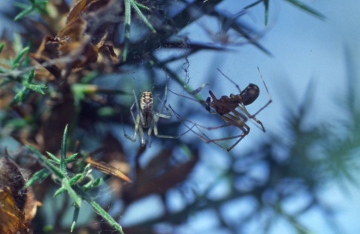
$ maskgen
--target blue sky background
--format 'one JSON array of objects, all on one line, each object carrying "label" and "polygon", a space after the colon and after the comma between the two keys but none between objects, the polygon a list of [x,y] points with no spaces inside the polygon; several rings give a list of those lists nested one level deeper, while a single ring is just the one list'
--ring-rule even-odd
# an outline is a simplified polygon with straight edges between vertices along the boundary
[{"label": "blue sky background", "polygon": [[[360,48],[358,38],[360,34],[358,24],[360,20],[360,1],[334,1],[330,0],[314,1],[303,0],[303,2],[322,13],[327,20],[321,20],[283,1],[270,1],[269,24],[264,29],[264,9],[261,4],[247,12],[241,19],[256,27],[264,35],[259,42],[273,54],[272,58],[251,45],[229,46],[232,52],[202,52],[188,58],[189,62],[188,75],[182,69],[183,64],[174,63],[173,67],[183,79],[189,78],[189,84],[194,88],[210,81],[209,85],[200,94],[206,99],[209,89],[218,95],[238,92],[236,88],[219,74],[218,67],[244,89],[250,83],[258,83],[261,90],[260,98],[247,109],[256,111],[268,101],[268,97],[261,82],[257,69],[259,67],[273,99],[273,103],[258,115],[269,133],[287,133],[283,123],[289,108],[297,109],[305,94],[309,84],[314,86],[314,97],[309,105],[312,111],[311,117],[308,121],[309,126],[327,122],[336,129],[339,124],[335,120],[344,116],[336,104],[336,99],[340,100],[344,97],[347,86],[347,66],[345,58],[345,47],[350,51],[350,56],[355,64],[359,63]],[[301,217],[301,223],[314,233],[335,233],[356,234],[360,232],[360,224],[357,219],[360,215],[360,190],[352,184],[333,183],[325,186],[325,188],[318,196],[323,202],[336,211],[334,219],[341,229],[334,231],[318,209],[313,209]],[[202,155],[210,155],[201,159],[214,170],[210,172],[198,166],[192,177],[198,182],[198,190],[206,188],[229,162],[226,153],[214,144],[204,144]],[[209,210],[190,216],[188,224],[175,230],[169,229],[170,233],[212,233],[219,222],[215,214]],[[138,212],[140,208],[144,220],[162,214],[161,203],[158,197],[152,196],[132,206],[121,221],[124,225],[139,221],[140,217]],[[203,18],[197,23],[193,23],[178,34],[183,37],[187,37],[191,41],[202,41],[209,37],[202,27],[206,27],[214,33],[219,30],[218,23],[211,18]],[[240,154],[253,147],[266,136],[252,124],[251,134],[245,138],[231,151],[235,154]],[[231,220],[231,214],[245,213],[250,211],[254,204],[250,198],[233,202],[225,207],[224,211]],[[234,14],[253,1],[244,1],[232,0],[220,5],[220,9]],[[295,233],[294,229],[284,220],[279,218],[269,233]],[[305,204],[308,198],[303,194],[285,203],[284,208],[293,211]],[[169,202],[174,211],[182,207],[182,197],[173,190]],[[216,186],[212,192],[213,197],[219,197],[226,192],[227,187],[225,183]],[[257,233],[259,229],[259,222],[253,222],[244,233]],[[146,155],[152,155],[162,146],[154,141],[152,148],[147,151]],[[169,83],[170,88],[179,93],[186,94],[174,81]],[[169,94],[168,101],[174,107],[179,100],[178,96]],[[254,174],[262,176],[265,171],[261,167],[254,169]],[[216,233],[229,233],[229,231],[216,229]],[[133,146],[129,143],[124,145],[129,151]],[[159,229],[165,232],[167,226],[160,226]],[[197,123],[204,123],[204,119],[198,119]],[[132,80],[140,74],[133,74]],[[121,132],[117,132],[119,137],[123,137]],[[208,43],[214,43],[209,38]],[[356,69],[354,74],[360,74]],[[183,137],[193,137],[189,134]],[[145,89],[138,86],[138,90]]]},{"label": "blue sky background", "polygon": [[[347,86],[347,66],[345,58],[345,51],[347,47],[350,56],[355,64],[353,73],[358,77],[360,66],[355,66],[359,64],[360,48],[360,24],[360,1],[345,1],[327,0],[307,1],[303,2],[325,15],[327,20],[321,20],[294,7],[284,1],[270,1],[269,29],[264,29],[262,16],[264,9],[262,5],[252,8],[243,19],[256,24],[259,30],[265,30],[266,34],[259,40],[274,56],[270,57],[251,45],[240,46],[236,52],[210,53],[203,53],[190,57],[189,75],[192,86],[197,87],[206,82],[209,77],[216,77],[214,81],[206,90],[210,89],[219,94],[232,92],[236,92],[236,88],[231,85],[216,71],[217,67],[234,80],[243,88],[250,82],[260,84],[260,79],[256,67],[260,67],[261,71],[273,98],[273,103],[258,116],[269,132],[286,132],[282,121],[289,107],[296,108],[304,98],[309,83],[315,86],[315,95],[311,107],[313,111],[311,117],[308,121],[310,125],[327,122],[335,128],[339,125],[334,119],[344,117],[336,104],[336,99],[340,100],[344,97]],[[324,203],[335,209],[336,213],[333,219],[339,224],[341,233],[354,234],[360,232],[360,224],[357,219],[360,215],[360,190],[352,184],[346,184],[342,187],[336,183],[327,185],[323,192],[319,195]],[[309,211],[301,219],[303,224],[315,233],[330,233],[334,232],[318,211]],[[254,127],[252,132],[234,149],[235,153],[254,147],[254,143],[264,137],[263,133]],[[181,32],[193,41],[207,36],[197,23]],[[204,217],[194,217],[194,221],[191,225],[195,233],[210,224],[212,214],[204,214]],[[251,2],[233,0],[219,6],[223,10],[234,13]],[[290,228],[286,222],[280,219],[270,233],[291,233],[295,230]],[[256,110],[266,103],[268,98],[261,84],[260,86],[261,94],[259,98],[249,109]],[[291,210],[307,198],[300,197],[288,202],[287,207]],[[215,156],[214,150],[224,157],[217,146],[209,144],[204,151]],[[211,25],[216,23],[207,18],[199,21],[213,29]],[[226,160],[212,158],[214,165]],[[253,229],[246,233],[256,233],[256,223]],[[246,211],[246,204],[242,204],[241,209]],[[232,206],[228,212],[237,209]],[[187,226],[184,230],[190,231]]]}]

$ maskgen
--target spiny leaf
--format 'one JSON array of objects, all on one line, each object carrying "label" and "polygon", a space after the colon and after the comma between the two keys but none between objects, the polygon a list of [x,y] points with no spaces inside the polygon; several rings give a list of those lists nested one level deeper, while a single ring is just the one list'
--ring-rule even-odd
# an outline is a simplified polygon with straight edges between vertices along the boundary
[{"label": "spiny leaf", "polygon": [[60,162],[60,160],[54,155],[49,152],[46,152],[51,159],[56,163],[59,164]]},{"label": "spiny leaf", "polygon": [[76,161],[76,159],[75,159],[78,155],[78,153],[76,153],[66,158],[66,163],[68,163]]},{"label": "spiny leaf", "polygon": [[46,0],[31,0],[29,1],[33,4],[31,5],[25,5],[20,3],[16,3],[15,6],[16,6],[23,9],[19,14],[15,16],[14,21],[17,21],[24,18],[25,17],[30,14],[37,9],[42,12],[46,12],[45,5],[49,2]]},{"label": "spiny leaf", "polygon": [[65,176],[62,180],[62,185],[67,191],[69,195],[74,201],[75,207],[80,207],[81,205],[81,201],[82,201],[81,199],[73,189],[70,184],[68,179]]},{"label": "spiny leaf", "polygon": [[5,43],[0,43],[0,53],[1,53],[5,45]]},{"label": "spiny leaf", "polygon": [[35,85],[33,84],[25,84],[25,87],[34,91],[43,95],[46,93],[43,90],[47,88],[44,84]]},{"label": "spiny leaf", "polygon": [[13,99],[13,103],[21,103],[25,98],[25,96],[27,89],[25,86],[24,88],[17,92],[17,94],[15,95]]},{"label": "spiny leaf", "polygon": [[123,61],[126,61],[130,40],[130,35],[131,15],[131,7],[135,10],[138,15],[149,29],[154,33],[156,33],[156,31],[152,25],[145,16],[140,9],[140,8],[144,9],[149,10],[149,8],[142,4],[138,3],[134,0],[125,0],[124,4],[125,6],[125,18],[124,22],[125,26],[125,33],[124,48],[122,58]]},{"label": "spiny leaf", "polygon": [[21,12],[17,15],[16,16],[14,19],[14,21],[17,21],[25,17],[31,13],[35,8],[34,9],[34,5],[31,5],[33,6],[28,6],[30,7],[26,8]]},{"label": "spiny leaf", "polygon": [[[75,175],[69,179],[68,180],[69,185],[72,186],[79,183],[88,175],[91,170],[90,166],[92,165],[88,164],[84,169],[85,170],[81,173]],[[65,187],[61,187],[55,192],[54,197],[57,196],[62,193],[66,191],[66,189]]]},{"label": "spiny leaf", "polygon": [[35,75],[35,70],[33,70],[35,69],[31,70],[30,74],[29,74],[27,82],[30,84],[31,82],[32,84],[32,81]]},{"label": "spiny leaf", "polygon": [[[69,185],[71,186],[75,184],[76,184],[82,180],[83,180],[83,178],[82,174],[76,174],[76,175],[72,177],[72,178],[67,181],[69,181]],[[55,197],[66,191],[67,190],[63,187],[59,188],[54,194],[54,198]]]},{"label": "spiny leaf", "polygon": [[67,174],[66,165],[66,157],[67,141],[67,137],[68,125],[66,125],[64,131],[61,147],[60,158],[60,169],[65,176]]},{"label": "spiny leaf", "polygon": [[324,15],[310,7],[297,0],[285,0],[288,2],[291,4],[292,4],[297,7],[304,10],[305,11],[317,17],[318,17],[323,20],[327,18]]},{"label": "spiny leaf", "polygon": [[31,186],[35,183],[39,183],[49,176],[50,174],[50,172],[46,169],[45,168],[33,174],[31,178],[26,182],[25,188],[27,188]]},{"label": "spiny leaf", "polygon": [[130,42],[130,34],[131,16],[131,7],[130,0],[125,0],[124,4],[125,6],[125,18],[124,22],[125,26],[125,31],[124,50],[122,58],[123,56],[123,61],[126,61],[127,57],[128,50]]},{"label": "spiny leaf", "polygon": [[75,226],[78,219],[79,211],[80,211],[79,207],[75,207],[73,217],[73,221],[71,227],[70,232],[73,232],[73,230]]},{"label": "spiny leaf", "polygon": [[269,8],[269,0],[264,0],[265,12],[265,24],[266,26],[268,22]]},{"label": "spiny leaf", "polygon": [[99,215],[111,226],[118,231],[119,231],[120,234],[124,234],[124,233],[121,226],[97,203],[93,200],[86,194],[84,192],[84,194],[83,198],[87,201],[94,211]]},{"label": "spiny leaf", "polygon": [[30,48],[28,45],[27,47],[23,48],[15,58],[13,62],[12,63],[12,69],[17,68],[19,65],[20,60],[23,58],[26,53],[28,53],[28,52]]},{"label": "spiny leaf", "polygon": [[104,182],[103,178],[98,178],[94,180],[89,182],[83,186],[81,187],[85,190],[83,191],[86,191],[90,190],[100,185]]},{"label": "spiny leaf", "polygon": [[135,10],[139,16],[148,27],[153,33],[156,33],[156,31],[151,24],[144,15],[139,8],[137,3],[133,1],[131,1],[131,4],[132,6]]},{"label": "spiny leaf", "polygon": [[64,176],[60,170],[53,164],[43,155],[36,149],[34,147],[27,145],[29,146],[26,146],[28,150],[34,154],[43,166],[47,168],[51,173],[51,174],[60,179],[62,179]]}]

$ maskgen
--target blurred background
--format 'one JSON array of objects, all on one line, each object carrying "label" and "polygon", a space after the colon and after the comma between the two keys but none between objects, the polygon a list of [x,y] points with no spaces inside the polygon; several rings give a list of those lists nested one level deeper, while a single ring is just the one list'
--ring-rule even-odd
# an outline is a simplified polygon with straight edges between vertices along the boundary
[{"label": "blurred background", "polygon": [[[356,219],[360,214],[359,166],[360,120],[358,87],[359,83],[359,39],[359,2],[274,0],[246,1],[227,0],[177,1],[136,1],[147,7],[137,11],[133,5],[135,1],[110,1],[99,10],[84,11],[78,15],[87,21],[87,33],[91,36],[100,27],[111,24],[113,35],[106,40],[114,46],[119,61],[113,64],[101,54],[97,62],[75,69],[54,64],[68,73],[57,76],[50,69],[46,69],[27,54],[37,52],[43,37],[59,35],[73,3],[63,0],[47,2],[20,0],[13,3],[0,2],[0,36],[5,45],[1,53],[0,153],[6,148],[14,160],[31,174],[43,168],[33,157],[24,151],[23,145],[33,144],[43,155],[47,151],[58,154],[65,125],[69,123],[68,152],[75,152],[75,142],[79,141],[82,155],[118,168],[128,175],[134,182],[128,183],[94,170],[94,177],[104,177],[105,183],[90,194],[123,228],[126,233],[359,233],[360,226]],[[243,90],[250,83],[258,84],[261,94],[252,105],[245,106],[250,113],[255,113],[267,103],[271,94],[272,102],[256,116],[265,126],[265,134],[253,120],[246,121],[251,130],[230,152],[226,151],[238,138],[206,143],[202,138],[213,140],[239,135],[242,131],[237,127],[210,128],[224,124],[221,115],[209,113],[203,105],[211,90],[217,98],[239,92],[235,85],[220,73],[219,69]],[[72,203],[67,194],[52,197],[59,185],[49,178],[33,186],[37,200],[43,202],[30,226],[37,233],[68,233],[72,219]],[[130,109],[135,100],[134,90],[138,100],[145,89],[153,91],[155,112],[171,115],[171,119],[162,118],[156,123],[160,135],[177,136],[185,131],[178,139],[162,138],[152,135],[150,144],[145,128],[146,146],[141,147],[139,138],[134,142],[127,139],[124,132],[133,137],[134,123]],[[112,228],[88,206],[83,204],[74,233],[115,233]],[[26,78],[35,67],[34,83],[47,85],[44,94],[25,88]],[[56,47],[41,52],[51,60],[62,57]],[[13,61],[27,45],[29,50],[15,67]],[[15,21],[22,11],[32,6],[31,13]],[[91,12],[98,16],[99,24],[91,23]],[[26,90],[20,100],[15,98],[19,90]],[[131,17],[126,15],[127,4],[131,5]],[[134,106],[135,117],[140,112]],[[101,9],[110,13],[103,16]],[[262,78],[270,94],[266,92]],[[75,173],[77,168],[68,168]]]}]

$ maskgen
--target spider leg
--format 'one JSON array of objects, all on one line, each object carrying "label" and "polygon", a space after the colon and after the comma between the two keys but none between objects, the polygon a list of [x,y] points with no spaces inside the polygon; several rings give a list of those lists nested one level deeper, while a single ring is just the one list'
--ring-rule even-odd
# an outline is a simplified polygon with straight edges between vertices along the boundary
[{"label": "spider leg", "polygon": [[[157,123],[161,117],[162,118],[168,119],[172,117],[171,113],[169,112],[170,115],[165,115],[160,113],[156,113],[154,116],[154,123],[153,125],[154,135],[159,138],[176,139],[190,131],[193,127],[190,128],[186,131],[176,136],[164,135],[162,135],[158,133]],[[167,109],[166,106],[165,108]]]},{"label": "spider leg", "polygon": [[[152,131],[153,129],[154,131],[154,135],[159,138],[177,139],[177,138],[182,135],[175,136],[165,135],[160,135],[158,132],[157,124],[160,118],[169,119],[172,117],[172,116],[169,110],[166,106],[168,91],[168,81],[167,79],[165,86],[164,96],[164,100],[162,102],[162,106],[160,110],[160,112],[155,112],[153,115],[153,123],[152,121],[150,128],[149,126],[148,134],[149,138],[150,138]],[[164,114],[162,113],[164,108],[167,110],[167,114]]]},{"label": "spider leg", "polygon": [[[233,118],[237,118],[236,117],[231,115],[226,116],[221,116],[225,118],[223,120],[227,123],[222,125],[213,127],[207,127],[193,122],[185,119],[181,116],[169,105],[169,107],[175,115],[182,123],[188,130],[185,132],[191,131],[203,141],[206,143],[213,143],[217,145],[223,149],[229,151],[233,148],[249,133],[249,129],[250,129],[246,124],[243,126],[238,124]],[[207,130],[211,130],[220,128],[224,127],[228,127],[229,126],[234,126],[238,127],[243,131],[242,133],[238,135],[220,138],[214,139],[210,139],[200,128],[206,129]],[[237,139],[235,138],[239,138],[237,141],[228,148],[225,147],[219,144],[218,142],[234,139]],[[197,132],[192,129],[196,127],[200,133]],[[193,124],[193,126],[188,126],[186,122]],[[232,118],[230,116],[234,117]]]},{"label": "spider leg", "polygon": [[[262,127],[262,123],[250,114],[245,107],[246,106],[242,103],[236,104],[236,106],[233,106],[232,103],[228,104],[220,101],[216,97],[212,92],[213,91],[209,91],[209,93],[213,100],[213,107],[211,108],[215,109],[215,112],[211,111],[210,109],[210,113],[219,115],[224,121],[233,126],[239,127],[241,130],[245,132],[249,132],[251,130],[250,129],[246,123],[245,125],[245,123],[249,117],[250,118],[254,120],[259,123]],[[240,108],[240,110],[245,113],[244,114],[236,110],[236,108]],[[245,126],[245,128],[240,127],[241,126]],[[232,112],[234,115],[229,114]]]},{"label": "spider leg", "polygon": [[238,89],[239,93],[241,93],[241,90],[238,84],[236,83],[230,78],[226,75],[218,68],[216,69],[226,78]]},{"label": "spider leg", "polygon": [[[258,124],[259,124],[263,132],[266,132],[266,130],[263,125],[262,122],[255,117],[256,114],[260,112],[258,111],[255,115],[251,115],[247,110],[243,104],[241,104],[243,103],[239,104],[239,107],[241,111],[245,113],[246,116],[254,121]],[[234,110],[235,111],[238,113],[239,113],[238,111]],[[267,105],[270,104],[269,102]],[[266,107],[265,105],[264,108]]]},{"label": "spider leg", "polygon": [[240,135],[238,140],[225,150],[229,151],[228,152],[232,150],[232,149],[247,135],[243,133],[243,134]]},{"label": "spider leg", "polygon": [[[210,139],[198,128],[200,127],[207,128],[204,126],[202,126],[195,123],[189,120],[187,120],[185,119],[176,112],[175,111],[171,106],[170,104],[169,107],[172,111],[173,111],[175,115],[179,120],[188,130],[185,132],[191,131],[196,135],[202,140],[205,142],[206,142]],[[195,131],[191,129],[193,129],[194,128],[192,127],[196,127],[206,138],[205,138]],[[185,122],[185,121],[193,124],[193,126],[191,127],[188,126]]]},{"label": "spider leg", "polygon": [[178,137],[182,135],[174,136],[166,135],[162,135],[158,134],[158,130],[157,125],[156,123],[154,126],[154,135],[159,138],[163,138],[174,139],[180,138]]},{"label": "spider leg", "polygon": [[[246,116],[235,110],[233,110],[234,115],[232,115],[228,113],[224,115],[220,115],[223,120],[227,123],[227,126],[234,126],[238,128],[243,132],[239,135],[214,139],[209,139],[200,129],[200,131],[203,135],[207,137],[208,140],[206,141],[207,143],[212,142],[218,145],[222,148],[228,151],[229,151],[235,147],[245,136],[249,134],[250,130],[250,127],[244,122],[247,120]],[[237,139],[235,138],[239,138],[236,142],[231,145],[230,147],[226,148],[219,144],[217,144],[217,142],[222,141],[234,139]],[[240,119],[242,118],[243,120]]]},{"label": "spider leg", "polygon": [[[210,139],[205,133],[198,128],[198,126],[195,126],[200,132],[203,136],[196,132],[191,129],[190,130],[202,140],[206,143],[213,143],[225,150],[228,151],[229,151],[235,147],[247,134],[244,134],[244,132],[238,135],[226,137],[214,139]],[[227,148],[218,143],[218,142],[235,139],[238,138],[239,138],[238,140],[229,147]],[[185,126],[189,128],[185,123],[183,123]],[[223,125],[226,126],[231,126],[229,125]]]},{"label": "spider leg", "polygon": [[258,120],[254,117],[258,114],[270,104],[272,103],[272,98],[269,91],[267,86],[264,80],[260,70],[258,66],[257,68],[260,75],[260,77],[264,85],[268,95],[269,99],[269,101],[255,113],[256,114],[250,115],[247,111],[245,112],[249,114],[248,117],[258,123],[261,127],[264,133],[266,131],[261,121]]},{"label": "spider leg", "polygon": [[[148,146],[150,149],[152,142],[151,135],[153,128],[152,124],[153,125],[152,123],[151,125],[148,129],[148,133],[147,131],[148,137]],[[142,139],[141,143],[142,141],[142,146],[146,144],[145,143],[143,131],[141,131],[142,133]]]},{"label": "spider leg", "polygon": [[133,109],[134,109],[135,103],[135,101],[130,108],[130,112],[133,120],[135,124],[137,122],[135,117]]},{"label": "spider leg", "polygon": [[249,116],[249,118],[253,120],[260,125],[261,128],[263,132],[266,132],[266,130],[261,121],[255,118],[255,116]]},{"label": "spider leg", "polygon": [[[222,115],[222,119],[232,125],[237,127],[242,130],[242,134],[240,136],[239,134],[239,139],[228,148],[227,147],[227,151],[229,151],[233,149],[245,136],[249,134],[250,130],[250,127],[244,122],[248,119],[239,112],[235,110],[232,112],[236,115],[234,116],[230,114],[227,114],[223,116]],[[240,120],[240,117],[243,117],[244,121]]]},{"label": "spider leg", "polygon": [[[139,105],[134,89],[133,91],[133,95],[134,93],[135,100],[131,107],[130,106],[130,111],[132,118],[134,122],[134,133],[133,137],[130,136],[126,133],[124,127],[123,129],[125,137],[133,142],[135,142],[137,138],[137,132],[139,132],[141,144],[142,146],[145,145],[144,135],[143,133],[142,124],[144,120],[143,117],[140,112]],[[134,108],[136,106],[138,112],[139,112],[135,119]]]},{"label": "spider leg", "polygon": [[[229,127],[233,125],[225,124],[218,126],[211,127],[207,127],[194,123],[194,124],[193,128],[195,126],[202,135],[191,129],[190,130],[202,140],[206,143],[213,143],[225,150],[230,151],[229,148],[227,148],[219,144],[218,142],[230,140],[238,138],[242,138],[247,135],[243,133],[242,133],[238,135],[224,137],[220,138],[212,139],[205,134],[199,127],[200,127],[207,130],[213,130],[225,127]],[[237,143],[233,145],[232,144],[231,149],[237,144]],[[183,124],[188,128],[189,128],[184,122]]]},{"label": "spider leg", "polygon": [[[159,138],[176,139],[188,132],[191,130],[187,130],[187,131],[176,136],[164,135],[159,134],[158,131],[157,124],[160,118],[169,119],[173,118],[172,117],[172,115],[166,105],[167,101],[168,89],[168,77],[165,85],[164,98],[162,102],[162,106],[160,110],[160,112],[154,111],[152,115],[153,117],[153,119],[148,131],[148,133],[149,139],[153,130],[154,131],[154,135]],[[167,113],[163,113],[164,108],[165,108]]]},{"label": "spider leg", "polygon": [[[206,103],[207,103],[206,110],[211,113],[213,114],[217,114],[221,115],[224,114],[222,109],[221,108],[221,107],[225,107],[226,109],[226,105],[217,99],[216,97],[210,89],[209,91],[209,95],[210,95],[212,99],[212,104],[210,97],[207,98]],[[211,108],[215,109],[215,111],[211,111],[213,110]]]},{"label": "spider leg", "polygon": [[154,114],[157,116],[157,120],[158,122],[159,118],[170,119],[172,118],[172,114],[171,113],[167,107],[164,108],[167,110],[167,114],[159,113]]},{"label": "spider leg", "polygon": [[[145,121],[144,116],[143,117],[139,104],[139,100],[138,102],[137,96],[135,92],[135,90],[133,90],[133,93],[135,101],[134,103],[136,106],[138,112],[138,116],[140,116],[141,125],[143,126],[145,125]],[[132,115],[134,115],[133,112]]]},{"label": "spider leg", "polygon": [[[206,107],[207,105],[206,101],[205,101],[201,99],[196,99],[180,94],[175,92],[170,89],[167,90],[174,94],[180,97],[191,100],[192,101],[199,103],[203,106]],[[201,91],[202,87],[198,88],[192,92],[188,93],[192,95],[197,95],[197,93]],[[206,83],[206,84],[201,85],[204,86],[204,87],[209,84]]]},{"label": "spider leg", "polygon": [[[124,136],[128,139],[132,141],[133,142],[135,142],[137,137],[137,132],[139,131],[140,134],[139,123],[139,118],[135,119],[134,115],[133,114],[131,109],[131,113],[134,120],[134,133],[133,137],[129,136],[125,131],[124,125],[123,128]],[[141,130],[142,132],[142,127]]]},{"label": "spider leg", "polygon": [[[183,123],[185,122],[185,121],[190,123],[193,124],[193,127],[191,127],[192,129],[195,125],[197,128],[200,127],[207,130],[212,130],[221,128],[226,127],[231,125],[227,124],[224,124],[216,126],[211,127],[207,127],[191,121],[184,118],[179,114],[169,105],[169,107],[178,119]],[[218,114],[215,112],[211,112],[211,114]],[[189,126],[188,128],[190,128]]]},{"label": "spider leg", "polygon": [[164,100],[162,102],[162,106],[160,110],[160,112],[161,114],[164,108],[165,107],[166,107],[167,98],[168,92],[168,79],[170,78],[167,78],[165,86],[164,96]]},{"label": "spider leg", "polygon": [[234,126],[238,128],[244,132],[246,136],[250,131],[250,127],[245,123],[246,119],[245,117],[245,121],[244,121],[240,119],[238,114],[240,114],[240,116],[242,116],[241,113],[240,113],[235,110],[233,111],[234,115],[229,114],[229,113],[222,116],[221,117],[224,121],[228,123],[229,125]]}]

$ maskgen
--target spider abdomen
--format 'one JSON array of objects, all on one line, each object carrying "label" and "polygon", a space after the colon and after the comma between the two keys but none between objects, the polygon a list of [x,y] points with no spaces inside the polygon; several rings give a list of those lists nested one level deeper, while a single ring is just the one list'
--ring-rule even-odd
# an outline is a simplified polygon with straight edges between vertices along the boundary
[{"label": "spider abdomen", "polygon": [[153,113],[152,115],[153,107],[153,97],[152,92],[148,91],[144,91],[141,96],[140,101],[140,107],[144,120],[143,127],[145,128],[149,128],[151,125],[153,118]]},{"label": "spider abdomen", "polygon": [[258,86],[254,84],[250,83],[240,94],[241,100],[243,101],[241,101],[244,105],[248,105],[252,103],[258,98],[260,91]]}]

